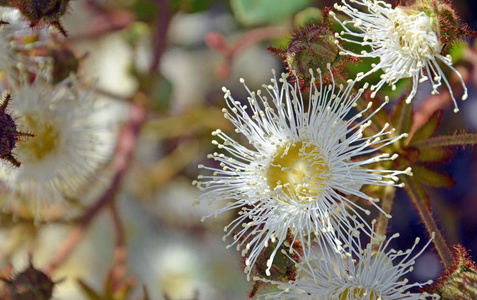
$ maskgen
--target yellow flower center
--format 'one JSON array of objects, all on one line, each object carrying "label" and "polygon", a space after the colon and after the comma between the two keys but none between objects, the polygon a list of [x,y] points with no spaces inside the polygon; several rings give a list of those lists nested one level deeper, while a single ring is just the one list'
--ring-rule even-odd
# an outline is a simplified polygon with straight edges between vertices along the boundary
[{"label": "yellow flower center", "polygon": [[55,123],[45,121],[44,117],[39,118],[33,115],[24,115],[22,118],[24,128],[30,129],[35,136],[18,144],[17,151],[22,156],[22,160],[31,162],[40,161],[46,156],[55,151],[59,145],[59,132]]},{"label": "yellow flower center", "polygon": [[318,147],[311,145],[306,145],[301,142],[291,144],[287,144],[280,146],[273,160],[268,169],[267,176],[268,185],[273,189],[280,188],[292,198],[304,203],[309,202],[311,196],[317,196],[325,186],[330,177],[330,167]]},{"label": "yellow flower center", "polygon": [[369,297],[365,299],[374,300],[380,300],[381,298],[373,291],[369,291],[365,289],[361,288],[348,288],[343,291],[338,297],[339,300],[361,299],[365,296]]}]

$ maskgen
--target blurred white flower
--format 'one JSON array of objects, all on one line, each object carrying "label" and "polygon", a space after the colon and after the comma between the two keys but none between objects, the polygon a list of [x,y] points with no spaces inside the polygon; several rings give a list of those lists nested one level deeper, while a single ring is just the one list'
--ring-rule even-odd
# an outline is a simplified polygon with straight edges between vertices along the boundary
[{"label": "blurred white flower", "polygon": [[[379,83],[370,87],[374,91],[371,97],[385,84],[390,84],[394,90],[397,81],[404,78],[412,78],[413,83],[412,90],[406,101],[410,103],[417,91],[419,84],[428,80],[432,83],[433,94],[438,93],[437,88],[444,82],[448,88],[455,105],[454,112],[458,111],[457,104],[450,84],[439,64],[443,63],[458,75],[464,88],[463,101],[468,97],[467,89],[461,75],[452,65],[452,58],[449,54],[445,56],[441,54],[444,45],[439,38],[439,23],[436,18],[432,19],[425,12],[406,7],[397,7],[393,9],[391,5],[383,1],[369,0],[349,0],[366,8],[366,12],[360,11],[343,1],[343,5],[334,4],[335,9],[349,16],[351,20],[342,22],[335,16],[336,20],[342,25],[343,30],[340,34],[336,33],[336,37],[348,42],[371,48],[370,53],[365,50],[358,53],[348,50],[342,49],[341,55],[351,55],[364,58],[379,58],[379,63],[372,65],[372,70],[357,74],[357,81],[379,70],[384,72]],[[346,24],[353,24],[353,32]]]},{"label": "blurred white flower", "polygon": [[2,197],[5,203],[14,209],[25,203],[35,210],[38,218],[42,204],[63,204],[64,200],[69,198],[78,199],[84,196],[85,188],[96,179],[97,172],[104,167],[112,155],[115,143],[113,126],[110,121],[99,116],[106,108],[93,100],[92,90],[84,91],[79,89],[77,80],[72,77],[56,85],[52,85],[40,80],[30,83],[26,80],[12,86],[11,91],[13,99],[10,103],[10,108],[18,126],[22,131],[30,133],[35,136],[19,141],[13,152],[22,165],[18,168],[13,168],[6,162],[0,162],[0,181],[3,186]]},{"label": "blurred white flower", "polygon": [[0,71],[7,71],[10,77],[18,75],[11,68],[16,67],[18,63],[23,63],[30,68],[34,67],[37,68],[33,62],[38,63],[47,63],[47,58],[36,53],[35,57],[29,57],[26,52],[39,48],[44,47],[49,44],[56,35],[51,33],[49,29],[45,27],[40,29],[33,30],[17,8],[0,7],[0,20],[8,23],[0,25],[0,42],[1,46],[0,57]]},{"label": "blurred white flower", "polygon": [[[368,210],[349,200],[346,196],[352,195],[367,199],[377,208],[376,201],[360,191],[361,186],[370,184],[396,185],[397,174],[411,173],[409,169],[404,171],[369,169],[367,165],[381,161],[395,159],[397,155],[382,154],[371,156],[380,148],[402,137],[387,138],[390,132],[388,124],[374,136],[364,138],[362,131],[371,124],[368,117],[362,119],[362,113],[356,114],[348,120],[344,120],[361,96],[363,89],[353,96],[353,81],[349,81],[347,86],[333,84],[316,86],[314,77],[312,78],[309,104],[305,104],[297,87],[287,83],[287,73],[279,79],[273,78],[271,85],[264,85],[270,97],[263,95],[261,91],[253,92],[245,86],[250,95],[247,104],[233,99],[229,90],[223,88],[228,109],[224,109],[225,117],[234,124],[237,133],[242,133],[254,149],[247,148],[218,129],[212,133],[223,141],[212,141],[227,153],[215,153],[208,156],[216,162],[210,166],[199,165],[199,168],[209,169],[210,174],[200,175],[194,183],[202,192],[199,202],[210,203],[229,203],[211,215],[217,214],[240,208],[239,216],[224,228],[228,235],[234,234],[234,244],[244,245],[243,255],[250,251],[246,260],[246,272],[250,273],[252,267],[264,248],[268,246],[269,241],[278,243],[267,262],[268,275],[276,252],[285,241],[288,231],[292,233],[293,239],[301,242],[306,256],[314,236],[325,239],[339,248],[339,239],[346,237],[349,231],[356,232],[357,228],[364,226],[369,235],[373,231],[360,215],[362,212],[369,214]],[[362,155],[369,156],[360,160],[352,160]],[[278,80],[283,85],[278,87]]]},{"label": "blurred white flower", "polygon": [[409,283],[408,279],[402,277],[413,271],[414,260],[429,246],[430,240],[419,253],[411,255],[419,241],[418,237],[412,248],[405,251],[387,250],[390,241],[400,235],[395,233],[387,242],[383,241],[384,237],[379,238],[375,237],[363,250],[358,238],[353,240],[348,246],[356,251],[353,255],[342,255],[321,246],[321,253],[298,265],[299,269],[299,274],[296,280],[288,283],[271,281],[260,278],[255,279],[275,284],[284,291],[264,294],[265,298],[296,299],[324,299],[347,300],[373,300],[384,299],[388,300],[439,299],[439,295],[431,295],[427,293],[416,293],[408,291],[414,287],[420,287],[427,284],[431,284],[432,280],[425,283]]}]

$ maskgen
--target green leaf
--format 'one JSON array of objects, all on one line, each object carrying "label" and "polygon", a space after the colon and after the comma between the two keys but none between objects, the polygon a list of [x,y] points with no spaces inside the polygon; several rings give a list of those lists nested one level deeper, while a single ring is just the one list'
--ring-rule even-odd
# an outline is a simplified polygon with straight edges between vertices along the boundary
[{"label": "green leaf", "polygon": [[83,281],[84,280],[79,279],[76,281],[78,282],[80,286],[80,290],[85,294],[88,300],[100,300],[103,298],[98,294],[88,285]]},{"label": "green leaf", "polygon": [[158,2],[146,0],[139,0],[134,3],[134,5],[132,9],[135,14],[136,18],[138,21],[149,22],[156,20],[159,13],[159,7],[157,3]]},{"label": "green leaf", "polygon": [[178,10],[188,13],[194,13],[203,11],[208,10],[215,0],[172,0],[171,5],[174,11],[180,11]]},{"label": "green leaf", "polygon": [[170,106],[170,101],[173,90],[172,83],[166,78],[160,75],[156,80],[152,87],[151,92],[152,99],[150,104],[152,109],[156,112],[160,113],[168,110]]},{"label": "green leaf", "polygon": [[281,19],[288,17],[309,5],[312,0],[296,0],[292,1],[288,0],[231,0],[231,4],[232,10],[237,20],[244,25],[249,26],[253,26],[272,23]]},{"label": "green leaf", "polygon": [[455,41],[451,43],[449,53],[452,57],[452,61],[455,63],[463,59],[465,54],[469,48],[469,44],[465,41],[461,40],[455,40]]},{"label": "green leaf", "polygon": [[309,7],[297,13],[294,18],[294,23],[296,27],[303,26],[305,26],[311,23],[316,24],[320,24],[323,18],[322,15],[322,10],[319,9],[314,7]]},{"label": "green leaf", "polygon": [[442,111],[438,111],[434,112],[429,118],[426,123],[418,129],[416,131],[411,138],[407,144],[412,145],[417,142],[423,141],[431,137],[436,131],[439,125],[442,118]]},{"label": "green leaf", "polygon": [[450,158],[453,152],[449,149],[443,148],[418,148],[419,152],[419,156],[417,160],[417,161],[422,162],[441,162],[446,160]]},{"label": "green leaf", "polygon": [[396,134],[409,133],[412,127],[413,122],[412,117],[412,104],[406,104],[405,100],[407,96],[400,98],[393,111],[391,116],[392,124],[395,128],[397,132]]},{"label": "green leaf", "polygon": [[423,184],[434,187],[443,188],[452,188],[455,184],[455,180],[451,177],[447,175],[434,170],[429,169],[423,166],[418,166],[414,165],[412,166],[413,178],[417,180]]}]

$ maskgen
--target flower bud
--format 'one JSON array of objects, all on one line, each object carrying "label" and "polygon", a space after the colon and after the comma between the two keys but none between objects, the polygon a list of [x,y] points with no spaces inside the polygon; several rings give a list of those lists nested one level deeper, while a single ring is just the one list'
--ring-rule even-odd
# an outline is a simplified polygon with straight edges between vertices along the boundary
[{"label": "flower bud", "polygon": [[20,136],[31,136],[31,134],[24,133],[17,131],[17,127],[14,119],[6,111],[9,102],[11,98],[11,94],[4,94],[2,102],[0,106],[0,158],[8,161],[16,167],[20,167],[20,162],[16,160],[12,153]]},{"label": "flower bud", "polygon": [[30,264],[25,270],[17,274],[10,279],[0,278],[3,281],[9,286],[9,299],[22,300],[36,299],[37,300],[46,300],[51,299],[56,282],[52,281],[49,276],[39,270],[35,269],[30,258]]},{"label": "flower bud", "polygon": [[66,36],[66,32],[62,26],[60,22],[60,18],[64,15],[67,10],[68,6],[70,0],[44,0],[40,1],[36,0],[13,0],[11,4],[15,7],[21,12],[24,17],[30,21],[30,26],[34,28],[38,24],[44,23],[55,26],[62,34]]},{"label": "flower bud", "polygon": [[464,247],[459,245],[455,247],[454,265],[445,271],[438,281],[432,288],[430,292],[439,294],[442,299],[477,299],[477,269],[475,263],[472,261]]},{"label": "flower bud", "polygon": [[275,54],[284,58],[284,61],[290,71],[296,78],[299,82],[301,91],[308,90],[311,78],[310,69],[316,73],[316,69],[320,69],[322,73],[321,77],[322,83],[327,83],[331,81],[331,76],[330,71],[334,74],[341,72],[346,63],[353,61],[357,61],[357,58],[350,56],[344,56],[339,54],[340,48],[337,43],[341,43],[335,38],[335,34],[332,28],[332,24],[329,18],[329,9],[324,9],[321,25],[316,26],[312,24],[298,29],[294,32],[289,42],[287,49],[281,49],[270,47],[269,50]]}]

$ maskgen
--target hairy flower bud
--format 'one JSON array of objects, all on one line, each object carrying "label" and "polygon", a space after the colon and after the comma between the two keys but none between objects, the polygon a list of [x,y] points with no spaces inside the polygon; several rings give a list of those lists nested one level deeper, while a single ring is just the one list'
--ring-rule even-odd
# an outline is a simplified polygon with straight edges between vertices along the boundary
[{"label": "hairy flower bud", "polygon": [[0,278],[3,281],[7,284],[9,288],[8,299],[17,300],[27,300],[31,299],[40,300],[46,300],[51,299],[56,282],[52,281],[50,277],[41,271],[34,268],[30,258],[29,266],[23,271],[17,274],[10,279]]},{"label": "hairy flower bud", "polygon": [[283,58],[287,67],[298,80],[302,91],[308,89],[311,78],[310,69],[314,71],[319,68],[323,73],[322,78],[323,83],[327,83],[331,81],[331,76],[330,71],[327,66],[330,65],[330,69],[333,74],[340,73],[347,62],[357,61],[356,57],[339,55],[340,49],[336,41],[335,34],[331,27],[332,23],[329,19],[329,9],[324,9],[321,24],[316,26],[312,24],[302,28],[297,29],[293,34],[289,42],[287,49],[282,49],[270,47],[269,50],[275,54]]},{"label": "hairy flower bud", "polygon": [[9,102],[11,98],[11,94],[4,94],[2,102],[0,105],[0,158],[8,161],[16,167],[20,167],[20,162],[16,160],[12,153],[20,136],[31,136],[31,134],[24,133],[17,131],[17,127],[15,121],[6,111]]},{"label": "hairy flower bud", "polygon": [[472,261],[464,247],[457,245],[455,248],[454,262],[453,267],[449,268],[440,278],[437,283],[430,292],[439,294],[443,300],[448,299],[448,300],[455,299],[477,299],[477,268],[474,262]]},{"label": "hairy flower bud", "polygon": [[40,1],[36,0],[12,0],[11,5],[19,9],[23,16],[30,21],[30,26],[34,28],[38,24],[44,23],[55,26],[63,35],[67,35],[65,30],[62,26],[60,22],[60,18],[64,15],[67,10],[70,0],[44,0]]}]

